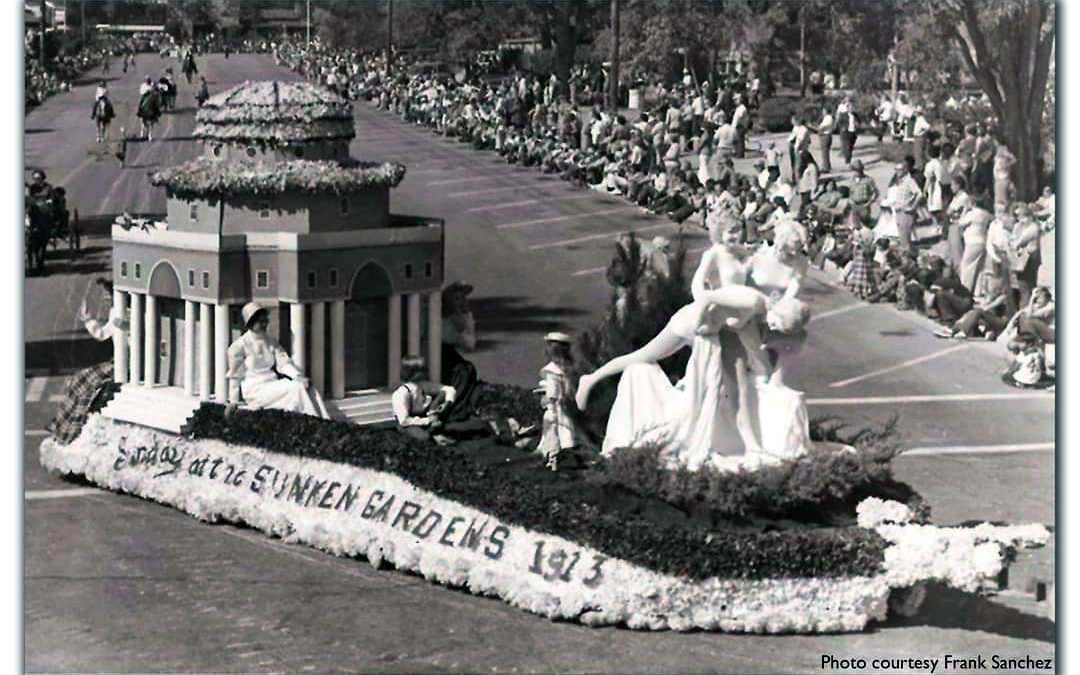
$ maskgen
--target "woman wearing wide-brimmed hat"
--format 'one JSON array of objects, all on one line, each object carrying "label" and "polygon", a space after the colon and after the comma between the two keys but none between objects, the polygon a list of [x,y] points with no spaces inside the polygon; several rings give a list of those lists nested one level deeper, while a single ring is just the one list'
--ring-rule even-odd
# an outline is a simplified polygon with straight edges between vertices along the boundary
[{"label": "woman wearing wide-brimmed hat", "polygon": [[268,311],[256,302],[249,302],[241,309],[246,331],[228,349],[230,392],[230,401],[238,401],[241,395],[247,404],[256,408],[272,408],[298,412],[327,419],[331,417],[321,396],[277,342],[267,333],[270,320]]}]

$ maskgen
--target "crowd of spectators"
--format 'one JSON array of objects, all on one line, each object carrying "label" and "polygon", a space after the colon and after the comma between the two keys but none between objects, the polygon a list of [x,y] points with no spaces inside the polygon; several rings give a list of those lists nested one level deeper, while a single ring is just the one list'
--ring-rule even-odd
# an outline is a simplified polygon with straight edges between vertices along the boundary
[{"label": "crowd of spectators", "polygon": [[[1034,204],[1016,201],[1012,177],[1016,159],[988,121],[961,128],[930,119],[921,105],[884,98],[870,120],[860,119],[848,96],[824,105],[820,117],[794,116],[784,164],[776,142],[758,143],[761,156],[752,173],[736,170],[734,159],[745,156],[755,94],[746,81],[721,82],[716,86],[679,83],[658,92],[657,103],[631,121],[617,112],[573,105],[555,79],[517,73],[500,81],[411,71],[400,59],[389,78],[384,57],[353,52],[274,46],[275,59],[350,98],[365,98],[411,122],[501,156],[508,162],[559,175],[568,182],[625,198],[647,210],[679,222],[701,222],[711,210],[727,211],[743,221],[746,241],[769,240],[777,222],[794,217],[807,228],[810,253],[817,266],[833,269],[856,296],[872,302],[890,302],[942,322],[942,337],[1001,339],[1020,355],[1054,342],[1052,290],[1037,285],[1042,234],[1054,228],[1055,197],[1048,188]],[[895,137],[903,154],[887,187],[881,190],[853,152],[859,133]],[[840,156],[852,174],[832,175],[832,136],[839,136]],[[945,244],[932,249],[920,245],[917,231],[929,226]]]},{"label": "crowd of spectators", "polygon": [[[126,70],[128,59],[133,57],[136,47],[132,39],[102,34],[96,35],[84,44],[74,39],[67,45],[61,45],[54,56],[46,59],[43,66],[38,55],[40,47],[39,34],[28,30],[24,43],[24,87],[26,108],[39,105],[50,96],[70,90],[74,81],[89,71],[98,71],[94,74],[107,75],[114,66]],[[121,57],[123,61],[113,63],[113,57]]]}]

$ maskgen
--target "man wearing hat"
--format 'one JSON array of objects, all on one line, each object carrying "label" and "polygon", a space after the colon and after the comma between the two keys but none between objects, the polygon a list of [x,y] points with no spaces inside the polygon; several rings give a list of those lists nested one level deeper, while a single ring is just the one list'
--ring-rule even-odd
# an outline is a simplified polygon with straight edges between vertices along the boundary
[{"label": "man wearing hat", "polygon": [[879,192],[874,180],[865,174],[863,162],[859,159],[855,159],[851,164],[854,173],[849,186],[849,190],[853,213],[857,214],[865,223],[871,216],[871,206],[878,200]]},{"label": "man wearing hat", "polygon": [[319,392],[309,384],[307,379],[289,356],[268,333],[270,319],[269,312],[257,302],[248,302],[241,311],[246,331],[228,348],[229,401],[237,402],[242,397],[251,407],[281,409],[329,419],[330,414]]}]

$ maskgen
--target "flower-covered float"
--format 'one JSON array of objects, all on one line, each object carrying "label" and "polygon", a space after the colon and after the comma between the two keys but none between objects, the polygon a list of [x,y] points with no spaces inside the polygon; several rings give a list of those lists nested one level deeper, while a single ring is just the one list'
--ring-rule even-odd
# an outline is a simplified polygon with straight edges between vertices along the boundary
[{"label": "flower-covered float", "polygon": [[[1049,542],[1050,533],[1042,525],[935,527],[929,523],[929,508],[908,485],[895,481],[889,463],[899,450],[892,428],[849,432],[830,419],[809,423],[800,397],[757,386],[769,407],[770,426],[752,462],[729,452],[721,460],[687,462],[658,440],[581,451],[576,469],[567,458],[555,473],[538,453],[520,449],[519,438],[472,440],[441,448],[382,427],[331,421],[283,411],[226,408],[215,359],[200,359],[199,383],[186,379],[183,393],[198,395],[177,424],[154,424],[154,414],[117,415],[114,403],[93,411],[76,439],[66,444],[46,438],[39,459],[52,472],[167,504],[208,522],[241,523],[283,540],[311,546],[335,555],[361,557],[474,593],[493,596],[544,617],[638,629],[789,633],[856,631],[895,612],[913,613],[921,603],[926,582],[937,581],[968,591],[989,587],[1016,550]],[[174,198],[363,189],[372,184],[395,185],[402,178],[394,167],[359,167],[353,174],[338,162],[325,172],[312,173],[294,156],[292,170],[274,175],[258,158],[250,170],[240,162],[225,167],[210,157],[157,177]],[[641,278],[633,269],[616,276],[623,280],[608,320],[578,343],[587,360],[597,364],[646,344],[687,299],[679,261],[653,281],[642,302],[635,285]],[[672,364],[670,353],[657,361],[697,379],[682,389],[669,387],[657,364],[636,363],[617,391],[593,380],[592,440],[611,435],[613,420],[630,419],[610,414],[633,383],[652,377],[659,396],[678,398],[690,390],[727,400],[710,386],[730,364],[719,356],[738,352],[730,337],[686,337],[690,362]],[[281,86],[246,85],[218,101],[236,99],[237,111],[210,109],[199,122],[242,125],[239,131],[202,131],[223,148],[220,154],[249,155],[226,141],[238,135],[264,144],[279,161],[288,148],[273,134],[297,131],[287,124],[264,138],[258,134],[275,118],[258,106],[279,100]],[[537,396],[529,389],[483,383],[476,403],[478,414],[499,430],[509,417],[525,428],[545,426]],[[155,368],[119,353],[117,398],[137,407],[140,394],[167,388]],[[312,128],[334,145],[349,135],[336,100],[309,85],[288,93],[320,117],[330,121]],[[703,428],[700,415],[712,413],[673,398],[660,407],[678,410],[690,427],[716,433],[736,423],[720,413]],[[145,238],[169,232],[178,213],[170,209],[169,228],[122,222]],[[325,378],[339,384],[344,364],[334,355]],[[303,113],[282,105],[289,124],[303,122]],[[302,365],[303,342],[292,342],[293,359]],[[319,145],[296,144],[318,155],[333,149]],[[144,394],[143,408],[164,400]],[[639,265],[619,249],[625,268]],[[185,363],[183,375],[194,377],[194,366]]]}]

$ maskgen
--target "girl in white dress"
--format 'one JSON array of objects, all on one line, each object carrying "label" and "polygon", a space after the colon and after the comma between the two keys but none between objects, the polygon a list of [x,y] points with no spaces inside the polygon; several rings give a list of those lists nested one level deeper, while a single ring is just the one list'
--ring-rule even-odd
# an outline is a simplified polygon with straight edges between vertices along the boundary
[{"label": "girl in white dress", "polygon": [[[250,406],[257,408],[273,408],[302,413],[327,419],[331,417],[321,396],[315,388],[310,386],[307,379],[280,346],[268,335],[269,315],[268,311],[255,302],[249,302],[242,309],[246,330],[228,349],[230,401],[238,401],[241,395]],[[279,379],[279,374],[288,379]]]},{"label": "girl in white dress", "polygon": [[581,441],[581,434],[570,408],[573,404],[576,374],[571,349],[571,336],[561,332],[552,332],[545,335],[546,348],[549,361],[540,371],[541,378],[538,391],[542,394],[544,410],[542,421],[542,432],[537,451],[545,457],[547,467],[557,471],[561,452],[578,446]]}]

